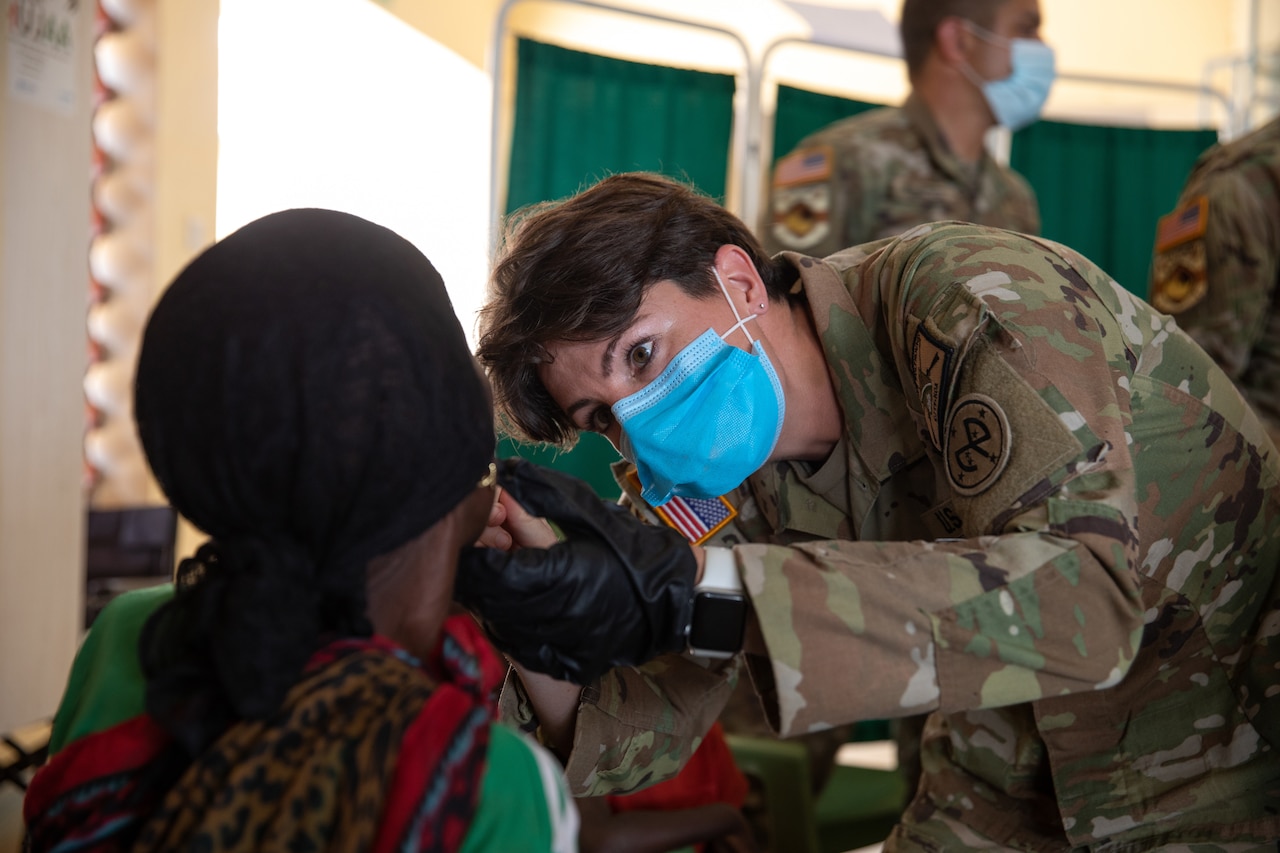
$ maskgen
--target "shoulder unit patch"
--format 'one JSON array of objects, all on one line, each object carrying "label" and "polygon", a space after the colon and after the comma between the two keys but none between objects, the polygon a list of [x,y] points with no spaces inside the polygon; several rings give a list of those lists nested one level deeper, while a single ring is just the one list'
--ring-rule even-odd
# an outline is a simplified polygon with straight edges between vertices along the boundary
[{"label": "shoulder unit patch", "polygon": [[978,495],[990,488],[997,480],[1008,464],[1012,436],[1007,416],[994,400],[982,394],[972,393],[960,398],[951,409],[947,424],[945,457],[949,481],[957,493],[967,496]]}]

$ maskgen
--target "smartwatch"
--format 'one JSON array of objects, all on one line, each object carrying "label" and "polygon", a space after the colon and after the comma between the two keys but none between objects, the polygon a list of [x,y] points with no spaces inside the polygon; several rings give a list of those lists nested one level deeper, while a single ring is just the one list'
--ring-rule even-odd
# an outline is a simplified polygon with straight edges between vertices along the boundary
[{"label": "smartwatch", "polygon": [[742,649],[748,608],[747,599],[731,550],[723,547],[706,547],[702,580],[695,586],[693,612],[688,634],[688,650],[691,655],[710,658],[730,658]]}]

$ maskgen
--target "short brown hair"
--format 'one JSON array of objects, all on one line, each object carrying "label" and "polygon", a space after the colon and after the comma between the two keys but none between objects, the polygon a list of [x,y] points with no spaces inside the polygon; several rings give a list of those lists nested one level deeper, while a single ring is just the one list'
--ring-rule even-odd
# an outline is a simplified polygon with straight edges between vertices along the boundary
[{"label": "short brown hair", "polygon": [[989,30],[995,22],[996,12],[1007,0],[904,0],[901,12],[899,29],[909,76],[914,77],[923,67],[933,47],[934,37],[940,22],[949,17],[959,17],[973,22]]},{"label": "short brown hair", "polygon": [[728,243],[742,247],[752,259],[772,299],[785,299],[794,274],[789,264],[772,261],[746,224],[713,200],[682,184],[657,174],[628,173],[611,176],[567,200],[530,207],[514,215],[492,273],[487,301],[480,313],[478,357],[491,378],[496,406],[507,430],[534,441],[572,446],[580,430],[547,393],[536,370],[551,359],[546,345],[561,341],[587,342],[608,340],[630,326],[649,287],[660,281],[671,281],[695,299],[712,295],[718,287],[711,271],[717,250]]}]

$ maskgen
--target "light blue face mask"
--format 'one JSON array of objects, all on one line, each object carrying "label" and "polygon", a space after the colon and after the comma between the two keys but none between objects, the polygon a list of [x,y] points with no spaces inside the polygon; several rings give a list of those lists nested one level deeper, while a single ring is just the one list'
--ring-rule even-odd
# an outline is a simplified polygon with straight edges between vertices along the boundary
[{"label": "light blue face mask", "polygon": [[[623,430],[621,453],[636,465],[644,499],[652,505],[664,504],[674,496],[690,498],[715,498],[737,487],[766,462],[778,441],[785,412],[785,400],[777,374],[760,343],[751,337],[744,324],[757,316],[740,317],[718,273],[712,268],[738,322],[722,336],[710,328],[678,353],[657,378],[637,392],[613,404],[612,413]],[[750,353],[726,343],[724,339],[741,327],[753,345]]]},{"label": "light blue face mask", "polygon": [[1005,46],[1010,50],[1011,74],[1002,80],[985,81],[967,64],[962,67],[966,75],[983,93],[997,121],[1012,130],[1017,130],[1028,125],[1037,119],[1046,101],[1056,76],[1054,50],[1040,40],[1020,38],[1009,39],[991,32],[967,20],[966,24],[980,39]]}]

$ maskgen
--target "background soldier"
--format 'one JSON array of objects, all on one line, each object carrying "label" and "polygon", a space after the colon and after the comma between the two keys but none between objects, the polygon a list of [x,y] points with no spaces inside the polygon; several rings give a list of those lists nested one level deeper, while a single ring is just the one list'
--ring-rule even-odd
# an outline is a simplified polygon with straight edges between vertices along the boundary
[{"label": "background soldier", "polygon": [[1280,285],[1280,117],[1243,138],[1210,149],[1198,159],[1180,196],[1177,208],[1158,223],[1152,268],[1150,298],[1156,308],[1170,314],[1215,359],[1269,424],[1272,439],[1280,443],[1280,317],[1275,308]]},{"label": "background soldier", "polygon": [[674,496],[704,500],[728,493],[750,541],[730,548],[693,546],[669,527],[642,524],[565,476],[518,464],[500,476],[506,495],[567,534],[516,535],[519,551],[475,550],[458,574],[457,596],[486,620],[499,644],[524,666],[577,684],[520,679],[527,695],[507,708],[557,747],[576,795],[630,790],[674,773],[722,708],[743,663],[775,732],[786,737],[850,722],[927,713],[921,783],[887,850],[1248,848],[1280,839],[1280,705],[1274,698],[1280,655],[1280,460],[1259,419],[1227,377],[1183,331],[1074,251],[1042,239],[966,223],[933,223],[822,259],[789,252],[771,258],[740,219],[687,188],[655,176],[619,175],[522,221],[496,264],[479,347],[502,412],[532,439],[567,444],[583,429],[603,433],[636,465],[644,499],[660,509]]},{"label": "background soldier", "polygon": [[[904,0],[899,29],[913,92],[902,107],[877,109],[827,126],[806,138],[775,166],[761,239],[768,251],[793,250],[816,256],[830,255],[846,247],[899,234],[916,225],[937,220],[963,220],[1034,234],[1041,229],[1035,195],[1023,177],[992,159],[984,144],[985,133],[997,123],[1015,129],[1034,121],[1047,97],[1054,73],[1053,51],[1040,40],[1041,15],[1038,0]],[[910,789],[919,777],[918,742],[924,718],[905,718],[893,724],[899,747],[899,765]],[[822,783],[826,767],[848,732],[809,735],[816,784]],[[744,703],[734,702],[727,723],[733,729],[750,730]]]},{"label": "background soldier", "polygon": [[786,249],[821,257],[853,245],[896,235],[921,222],[958,219],[1029,233],[1039,232],[1040,222],[1034,194],[1022,177],[995,162],[985,150],[984,135],[996,123],[1015,129],[1035,120],[1047,96],[1054,76],[1054,55],[1040,39],[1041,16],[1038,0],[904,0],[900,29],[912,91],[902,108],[883,108],[837,122],[803,139],[794,151],[776,163],[760,236],[770,253]]}]

